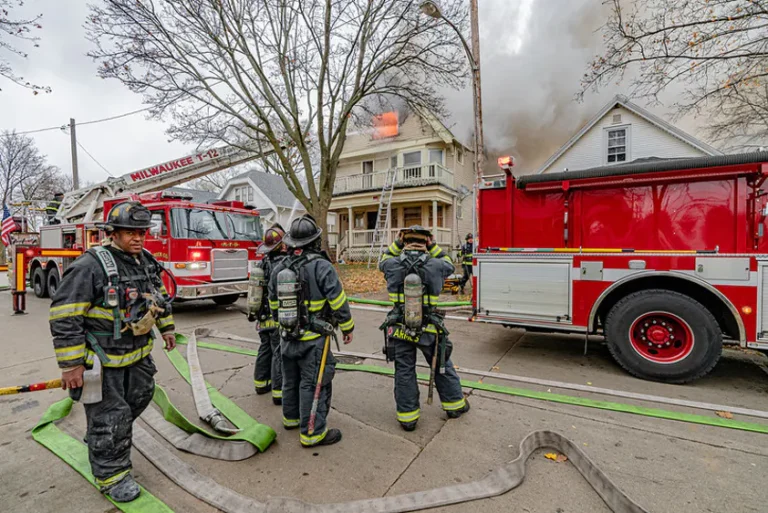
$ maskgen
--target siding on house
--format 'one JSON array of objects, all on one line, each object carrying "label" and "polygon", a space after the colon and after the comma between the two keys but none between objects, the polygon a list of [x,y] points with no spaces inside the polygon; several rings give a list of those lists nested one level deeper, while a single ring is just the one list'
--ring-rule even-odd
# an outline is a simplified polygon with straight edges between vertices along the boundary
[{"label": "siding on house", "polygon": [[[548,167],[543,172],[560,172],[566,169],[572,171],[606,165],[607,145],[607,129],[627,127],[629,136],[627,162],[647,157],[669,158],[705,156],[707,154],[620,105],[609,111],[589,130]],[[614,116],[620,116],[620,122],[614,122]]]}]

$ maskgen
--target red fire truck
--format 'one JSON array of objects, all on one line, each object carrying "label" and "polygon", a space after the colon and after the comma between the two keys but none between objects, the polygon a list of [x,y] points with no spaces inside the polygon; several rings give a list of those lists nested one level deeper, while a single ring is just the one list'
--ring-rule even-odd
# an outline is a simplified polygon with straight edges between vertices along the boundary
[{"label": "red fire truck", "polygon": [[190,197],[160,191],[189,180],[258,158],[261,154],[229,147],[211,150],[129,173],[101,184],[66,194],[56,216],[59,223],[41,227],[39,249],[72,249],[72,256],[60,257],[38,256],[30,260],[28,271],[33,290],[38,297],[46,297],[53,294],[65,269],[79,254],[101,241],[104,236],[97,227],[97,216],[103,217],[115,203],[129,199],[139,201],[152,212],[152,226],[146,240],[146,248],[175,276],[177,301],[211,298],[218,304],[231,304],[246,292],[250,270],[256,262],[256,251],[261,242],[262,233],[258,211],[246,208],[242,202],[219,201],[205,204],[193,203]]},{"label": "red fire truck", "polygon": [[765,230],[768,207],[768,152],[684,159],[658,159],[577,171],[514,177],[509,159],[500,159],[504,174],[485,178],[479,189],[478,231],[479,246],[474,255],[473,320],[538,331],[582,333],[603,335],[613,357],[626,370],[640,378],[677,383],[689,382],[707,374],[719,360],[724,342],[764,351],[768,350],[768,239]]}]

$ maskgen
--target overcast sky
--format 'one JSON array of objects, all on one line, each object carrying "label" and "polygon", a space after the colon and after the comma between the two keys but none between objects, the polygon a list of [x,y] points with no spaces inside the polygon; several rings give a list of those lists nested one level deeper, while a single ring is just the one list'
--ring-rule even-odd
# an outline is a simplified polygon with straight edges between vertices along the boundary
[{"label": "overcast sky", "polygon": [[[480,0],[482,77],[486,143],[492,155],[514,153],[530,166],[543,161],[563,143],[616,92],[622,91],[620,86],[590,97],[581,105],[572,101],[585,66],[600,47],[601,6],[597,0]],[[52,86],[53,93],[35,95],[6,81],[0,94],[0,129],[23,131],[68,124],[70,116],[81,122],[118,115],[144,107],[141,98],[116,81],[99,79],[95,73],[96,65],[86,54],[90,47],[82,24],[88,11],[84,1],[36,0],[27,3],[26,11],[43,13],[40,48],[30,48],[29,60],[14,61],[18,74],[35,83]],[[164,123],[148,120],[143,113],[113,121],[78,127],[78,141],[115,176],[195,152],[193,147],[167,140]],[[71,173],[70,139],[66,133],[55,130],[31,135],[50,162]],[[449,110],[454,114],[448,123],[461,138],[468,139],[472,123],[471,94],[469,90],[447,93]],[[107,173],[79,149],[80,181],[99,182],[108,178]],[[653,110],[663,115],[663,108]]]}]

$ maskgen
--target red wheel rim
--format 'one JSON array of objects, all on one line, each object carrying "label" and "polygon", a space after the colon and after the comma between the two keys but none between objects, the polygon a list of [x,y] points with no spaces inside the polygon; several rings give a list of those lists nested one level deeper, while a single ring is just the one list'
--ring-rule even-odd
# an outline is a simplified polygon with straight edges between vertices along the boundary
[{"label": "red wheel rim", "polygon": [[655,363],[670,364],[679,362],[686,358],[692,351],[694,346],[694,337],[690,327],[682,318],[667,312],[657,311],[644,314],[636,319],[632,324],[629,331],[629,336],[633,349],[642,357]]}]

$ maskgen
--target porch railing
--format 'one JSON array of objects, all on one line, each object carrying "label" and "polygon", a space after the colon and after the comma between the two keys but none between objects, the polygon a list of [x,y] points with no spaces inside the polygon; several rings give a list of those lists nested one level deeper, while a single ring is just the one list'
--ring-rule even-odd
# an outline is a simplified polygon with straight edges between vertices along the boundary
[{"label": "porch railing", "polygon": [[[454,188],[454,175],[451,171],[439,164],[434,163],[425,165],[405,167],[396,169],[395,187],[422,186],[439,184]],[[379,190],[383,188],[387,171],[359,174],[337,177],[334,188],[334,195],[367,190]]]}]

